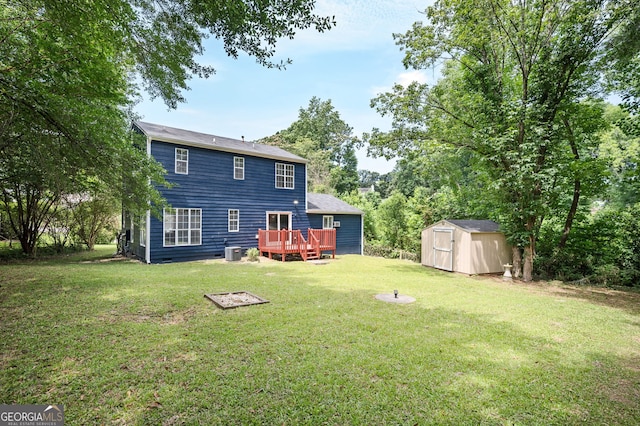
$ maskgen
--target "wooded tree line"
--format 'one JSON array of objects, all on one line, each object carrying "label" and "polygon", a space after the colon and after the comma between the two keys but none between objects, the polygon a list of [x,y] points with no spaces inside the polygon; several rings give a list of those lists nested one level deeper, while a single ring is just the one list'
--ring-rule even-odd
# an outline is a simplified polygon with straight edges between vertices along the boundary
[{"label": "wooded tree line", "polygon": [[[638,285],[640,276],[640,209],[638,185],[640,173],[637,166],[640,162],[640,136],[626,135],[617,124],[630,116],[620,108],[604,104],[604,119],[608,124],[605,130],[595,136],[600,140],[592,154],[600,163],[599,167],[584,171],[582,182],[585,187],[597,186],[582,192],[571,229],[561,248],[567,211],[573,200],[568,193],[558,203],[559,208],[544,218],[537,235],[537,246],[533,272],[535,277],[616,285]],[[423,153],[399,160],[393,172],[384,175],[360,170],[361,182],[365,187],[375,186],[376,191],[363,194],[353,193],[341,198],[365,211],[365,233],[368,253],[397,257],[402,250],[420,255],[421,230],[442,219],[490,219],[501,222],[499,202],[491,192],[491,178],[470,161],[471,157],[455,149],[441,148],[437,152]]]},{"label": "wooded tree line", "polygon": [[[365,139],[379,155],[399,155],[412,167],[422,167],[425,176],[443,175],[453,196],[464,200],[459,214],[469,217],[487,217],[499,221],[512,245],[515,270],[526,280],[532,280],[535,262],[555,273],[578,268],[574,263],[594,245],[589,235],[579,235],[575,226],[594,228],[593,221],[602,221],[592,211],[595,200],[603,202],[595,209],[633,216],[637,209],[638,156],[633,152],[638,135],[638,95],[640,87],[640,10],[636,1],[574,0],[512,0],[440,0],[426,10],[426,22],[417,22],[407,33],[393,35],[404,54],[404,66],[419,70],[437,68],[443,76],[433,85],[414,83],[406,87],[396,85],[391,92],[379,95],[371,103],[382,115],[393,118],[393,130],[386,132],[375,129]],[[603,99],[613,92],[621,96],[626,111],[607,112]],[[626,232],[631,241],[617,240],[629,250],[637,239],[632,224]],[[637,256],[631,273],[637,283],[639,266]],[[612,251],[600,245],[595,251]]]},{"label": "wooded tree line", "polygon": [[314,1],[262,0],[227,0],[211,2],[163,0],[69,0],[0,0],[0,205],[3,211],[3,232],[15,235],[25,253],[34,256],[41,236],[63,213],[74,196],[97,205],[104,202],[137,214],[150,208],[161,209],[164,204],[156,188],[164,183],[162,167],[147,156],[144,141],[130,130],[135,102],[141,89],[152,97],[161,97],[171,109],[184,100],[183,93],[190,78],[210,76],[216,70],[197,62],[196,56],[203,52],[203,39],[212,36],[222,40],[225,54],[236,57],[242,50],[267,67],[284,68],[289,61],[273,61],[277,40],[284,38],[293,38],[298,30],[310,28],[323,32],[335,25],[332,18],[313,14]]},{"label": "wooded tree line", "polygon": [[[315,162],[311,165],[312,187],[342,193],[345,200],[365,210],[365,233],[370,247],[419,251],[421,229],[439,219],[494,219],[500,224],[512,246],[515,275],[531,281],[533,274],[572,280],[587,277],[610,283],[636,284],[640,281],[639,218],[639,162],[640,12],[636,1],[560,0],[451,0],[439,1],[425,11],[426,22],[417,22],[407,33],[393,35],[404,54],[404,66],[419,70],[436,68],[442,76],[435,84],[396,85],[391,92],[379,95],[370,103],[380,114],[393,118],[390,132],[374,129],[363,137],[372,154],[400,158],[395,171],[386,175],[360,170],[360,187],[376,187],[374,194],[347,193],[329,182],[315,187]],[[326,155],[329,144],[291,144],[304,138],[300,130],[312,115],[301,112],[299,121],[274,137],[283,141],[284,146],[310,158]],[[612,93],[622,98],[622,109],[604,102]],[[327,118],[315,128],[331,127]],[[349,129],[343,122],[336,128]],[[304,136],[313,139],[313,131]],[[334,171],[341,167],[334,161]]]}]

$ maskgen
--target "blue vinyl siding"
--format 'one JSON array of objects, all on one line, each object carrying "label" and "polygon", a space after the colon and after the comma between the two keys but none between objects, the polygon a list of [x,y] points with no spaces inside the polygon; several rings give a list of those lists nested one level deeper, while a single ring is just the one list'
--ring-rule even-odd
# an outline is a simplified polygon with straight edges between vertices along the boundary
[{"label": "blue vinyl siding", "polygon": [[[244,250],[257,246],[256,236],[258,229],[266,229],[266,211],[283,211],[292,213],[292,228],[306,230],[310,225],[304,210],[306,177],[304,164],[237,154],[199,148],[189,147],[189,175],[183,175],[174,173],[175,144],[152,141],[150,154],[167,169],[166,180],[175,185],[171,188],[159,188],[172,208],[202,208],[202,244],[194,246],[163,247],[163,219],[152,217],[150,223],[150,263],[156,263],[222,257],[226,246],[239,246]],[[295,165],[295,189],[275,189],[275,162]],[[239,232],[228,232],[228,209],[239,209],[240,223]],[[245,180],[234,179],[234,157],[243,157],[245,161]],[[298,200],[299,204],[294,206],[294,200]]]},{"label": "blue vinyl siding", "polygon": [[314,229],[322,229],[323,225],[323,216],[332,215],[335,221],[339,221],[341,225],[339,228],[336,228],[336,254],[362,254],[361,226],[362,220],[362,215],[330,214],[309,214],[310,227]]}]

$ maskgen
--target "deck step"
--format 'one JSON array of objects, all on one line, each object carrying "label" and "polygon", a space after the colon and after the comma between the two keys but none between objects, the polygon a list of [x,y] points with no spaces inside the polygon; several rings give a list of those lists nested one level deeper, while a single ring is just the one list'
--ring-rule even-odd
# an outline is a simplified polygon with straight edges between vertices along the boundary
[{"label": "deck step", "polygon": [[306,257],[308,259],[319,259],[320,257],[319,255],[316,251],[310,250],[308,252],[307,250]]}]

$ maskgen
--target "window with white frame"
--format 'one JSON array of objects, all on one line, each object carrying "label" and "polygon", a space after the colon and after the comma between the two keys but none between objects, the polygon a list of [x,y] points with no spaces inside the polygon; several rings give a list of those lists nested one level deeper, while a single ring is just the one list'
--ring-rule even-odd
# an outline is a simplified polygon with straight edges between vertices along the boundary
[{"label": "window with white frame", "polygon": [[140,246],[146,246],[146,214],[143,214],[140,219],[139,226],[139,230]]},{"label": "window with white frame", "polygon": [[188,174],[188,161],[189,153],[188,149],[180,148],[175,148],[175,174]]},{"label": "window with white frame", "polygon": [[323,229],[333,229],[334,225],[334,217],[332,216],[323,216]]},{"label": "window with white frame", "polygon": [[234,157],[234,179],[239,180],[244,180],[244,172],[245,162],[243,157]]},{"label": "window with white frame", "polygon": [[235,209],[229,209],[228,212],[228,232],[239,232],[239,210]]},{"label": "window with white frame", "polygon": [[276,163],[276,170],[275,174],[276,184],[276,188],[281,189],[294,189],[294,165],[281,163]]},{"label": "window with white frame", "polygon": [[176,208],[174,209],[164,209],[163,221],[164,231],[164,246],[197,245],[201,245],[201,225],[202,209]]}]

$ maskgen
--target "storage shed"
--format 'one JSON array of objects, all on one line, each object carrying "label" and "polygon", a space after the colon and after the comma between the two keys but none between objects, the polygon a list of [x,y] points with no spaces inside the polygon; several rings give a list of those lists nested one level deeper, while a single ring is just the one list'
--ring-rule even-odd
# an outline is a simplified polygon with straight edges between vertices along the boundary
[{"label": "storage shed", "polygon": [[450,271],[473,274],[500,273],[504,271],[504,265],[511,262],[511,250],[504,235],[499,229],[499,224],[490,220],[443,220],[430,226],[422,231],[422,248],[421,261],[422,265]]}]

